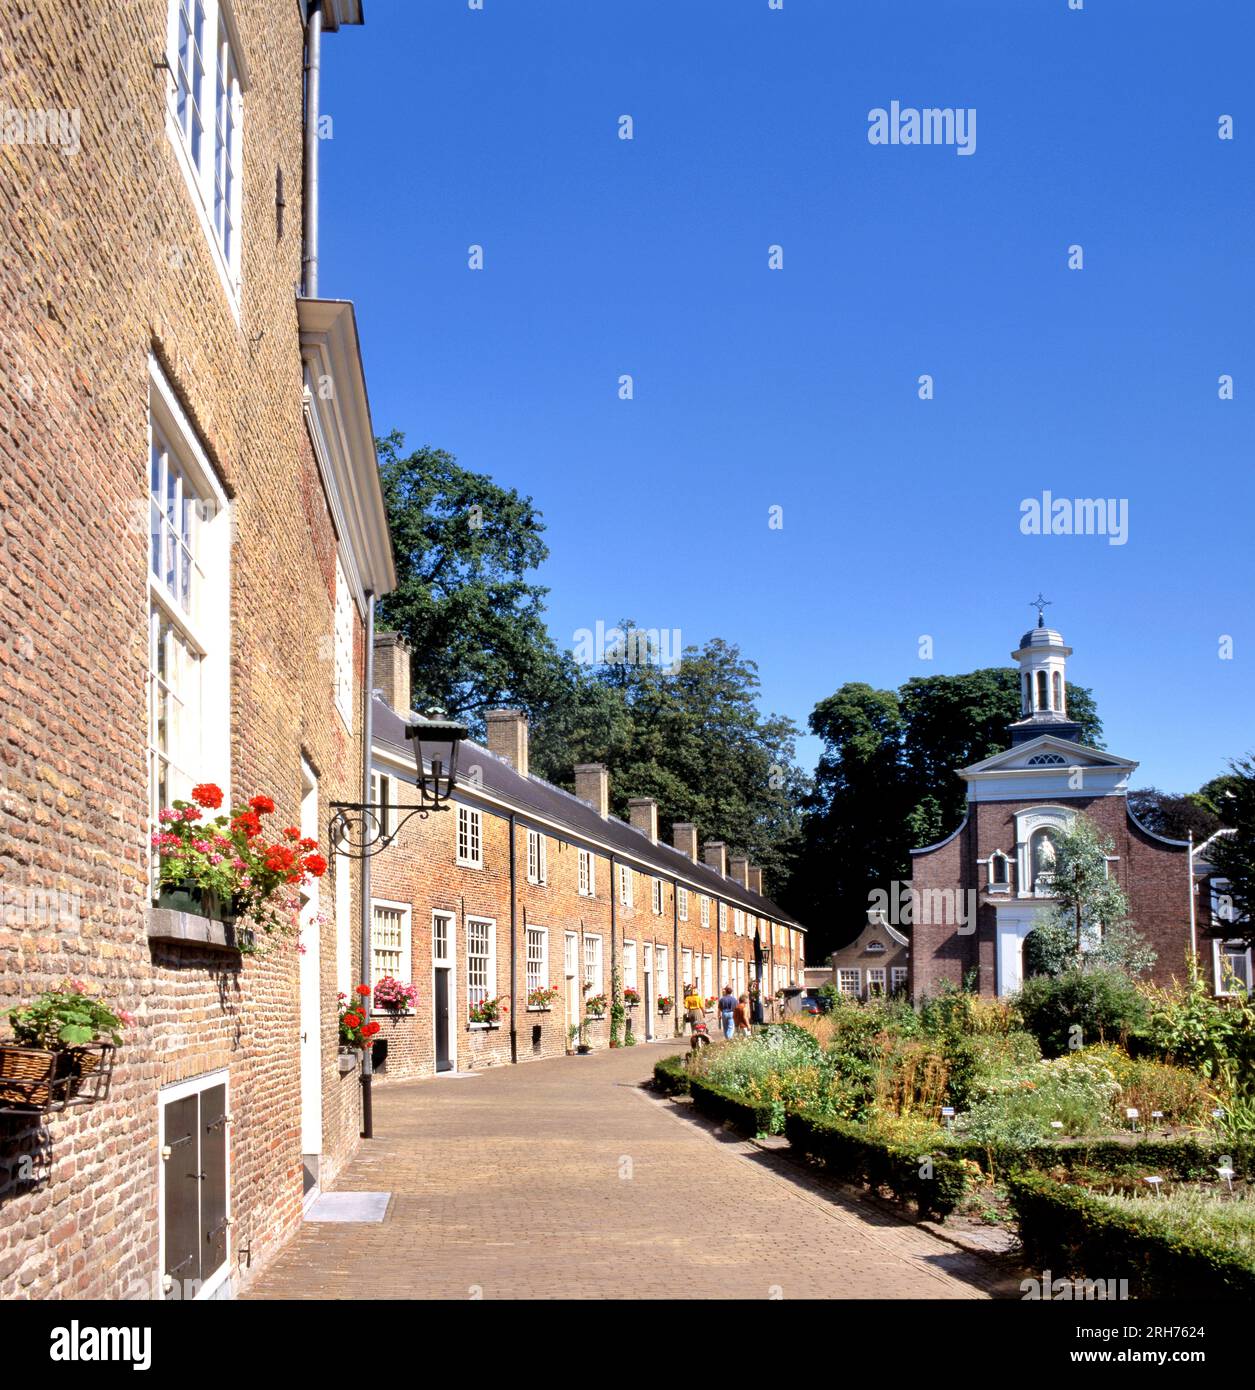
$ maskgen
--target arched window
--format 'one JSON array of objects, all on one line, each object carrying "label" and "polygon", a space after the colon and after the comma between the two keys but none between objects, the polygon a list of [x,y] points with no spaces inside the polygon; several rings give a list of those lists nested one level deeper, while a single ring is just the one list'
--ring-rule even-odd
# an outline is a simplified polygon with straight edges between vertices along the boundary
[{"label": "arched window", "polygon": [[989,872],[990,884],[995,887],[1006,887],[1009,882],[1009,864],[1008,857],[1001,851],[995,851],[990,857]]},{"label": "arched window", "polygon": [[1030,861],[1034,891],[1049,893],[1053,881],[1057,854],[1055,832],[1047,826],[1034,832],[1030,842]]},{"label": "arched window", "polygon": [[1031,678],[1029,673],[1025,672],[1023,678],[1022,714],[1027,715],[1032,712],[1032,693]]},{"label": "arched window", "polygon": [[1066,765],[1066,760],[1062,755],[1055,753],[1041,753],[1031,757],[1027,762],[1027,766],[1061,766]]},{"label": "arched window", "polygon": [[1062,676],[1059,671],[1055,671],[1052,676],[1053,692],[1053,709],[1057,711],[1062,711],[1063,707],[1062,682]]},{"label": "arched window", "polygon": [[1049,710],[1047,679],[1047,674],[1045,670],[1038,670],[1037,675],[1037,709],[1042,711]]}]

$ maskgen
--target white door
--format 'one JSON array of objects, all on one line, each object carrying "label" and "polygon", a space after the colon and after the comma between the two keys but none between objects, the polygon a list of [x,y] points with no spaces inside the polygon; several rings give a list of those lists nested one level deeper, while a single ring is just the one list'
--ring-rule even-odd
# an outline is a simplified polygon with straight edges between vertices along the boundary
[{"label": "white door", "polygon": [[996,910],[996,948],[997,994],[1001,997],[1016,993],[1023,982],[1023,941],[1036,925],[1040,908],[1036,904],[1030,907],[999,905]]},{"label": "white door", "polygon": [[[301,1110],[301,1150],[303,1158],[305,1191],[317,1185],[322,1139],[321,1052],[321,988],[319,908],[319,880],[314,878],[303,892],[303,900],[299,915],[299,994],[301,1035],[299,1059]],[[308,764],[302,761],[301,833],[303,837],[317,838],[319,825],[317,778]]]},{"label": "white door", "polygon": [[573,932],[565,932],[564,969],[566,992],[567,1027],[579,1024],[581,1009],[581,992],[578,972],[579,958],[579,949],[578,934]]},{"label": "white door", "polygon": [[655,1015],[655,996],[654,973],[653,944],[648,942],[643,944],[642,955],[644,982],[643,995],[645,1018],[645,1033],[646,1041],[652,1040],[655,1035],[654,1023]]}]

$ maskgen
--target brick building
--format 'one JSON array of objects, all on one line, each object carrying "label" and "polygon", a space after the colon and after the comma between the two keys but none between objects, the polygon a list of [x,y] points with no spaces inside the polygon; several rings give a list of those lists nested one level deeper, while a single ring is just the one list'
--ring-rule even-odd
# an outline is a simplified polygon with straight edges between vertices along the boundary
[{"label": "brick building", "polygon": [[78,977],[107,1002],[134,1013],[106,1100],[51,1116],[0,1112],[0,1297],[225,1297],[264,1265],[300,1221],[305,1191],[335,1172],[358,1140],[358,1084],[337,1067],[336,983],[353,976],[359,900],[356,868],[337,855],[301,910],[300,934],[259,955],[241,954],[219,922],[156,907],[150,836],[157,810],[200,782],[217,782],[235,804],[261,792],[274,797],[277,821],[325,841],[331,801],[362,799],[365,636],[372,601],[395,583],[353,308],[317,297],[316,124],[321,35],[361,21],[358,0],[136,0],[124,7],[46,0],[0,18],[5,105],[24,115],[0,146],[6,254],[0,277],[0,380],[3,384],[0,720],[4,728],[0,846],[0,1010]]},{"label": "brick building", "polygon": [[[1192,932],[1197,936],[1201,966],[1219,979],[1223,926],[1213,912],[1209,865],[1186,842],[1166,839],[1142,827],[1129,809],[1126,790],[1138,763],[1080,743],[1078,726],[1067,716],[1066,660],[1072,654],[1057,631],[1045,627],[1040,615],[1038,625],[1025,634],[1013,655],[1020,667],[1022,718],[1011,727],[1011,747],[958,773],[967,783],[967,813],[961,825],[941,842],[912,852],[910,947],[912,998],[934,994],[945,980],[957,985],[973,975],[981,994],[1004,995],[1016,991],[1023,977],[1023,947],[1041,909],[1053,903],[1051,884],[1055,838],[1082,812],[1112,844],[1107,869],[1128,896],[1131,921],[1158,953],[1151,979],[1160,984],[1186,977]],[[1249,980],[1249,952],[1244,967]]]},{"label": "brick building", "polygon": [[[708,997],[730,983],[739,995],[760,984],[765,998],[803,980],[804,930],[761,893],[761,871],[714,841],[698,852],[698,828],[677,823],[672,846],[658,840],[656,803],[633,799],[630,824],[610,816],[608,774],[600,765],[578,765],[574,795],[529,774],[527,720],[518,712],[502,710],[488,714],[488,748],[470,742],[461,748],[454,806],[448,810],[403,820],[416,801],[414,751],[404,731],[411,719],[408,662],[395,634],[378,634],[373,748],[377,798],[388,803],[395,841],[371,860],[372,979],[388,974],[418,987],[417,1008],[400,1016],[376,1014],[386,1077],[422,1075],[562,1054],[580,1035],[594,1048],[609,1045],[611,1010],[595,1018],[588,1001],[613,996],[615,980],[641,997],[625,1020],[637,1040],[675,1036],[683,1030],[681,990],[694,981]],[[486,998],[503,1001],[498,1023],[472,1023],[470,1008]],[[539,988],[557,990],[550,1004],[528,1003]]]}]

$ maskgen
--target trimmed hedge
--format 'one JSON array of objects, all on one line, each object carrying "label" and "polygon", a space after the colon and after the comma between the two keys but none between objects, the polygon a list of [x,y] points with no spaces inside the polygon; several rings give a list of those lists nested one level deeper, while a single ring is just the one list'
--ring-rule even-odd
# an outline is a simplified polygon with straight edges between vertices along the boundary
[{"label": "trimmed hedge", "polygon": [[1022,1171],[1009,1176],[1008,1193],[1017,1217],[1025,1256],[1034,1265],[1074,1277],[1128,1279],[1130,1295],[1137,1298],[1255,1299],[1255,1263],[1214,1240],[1189,1238],[1163,1228],[1148,1198],[1145,1213],[1117,1211],[1095,1200],[1082,1188],[1058,1182],[1038,1173]]},{"label": "trimmed hedge", "polygon": [[667,1095],[687,1094],[689,1090],[689,1076],[684,1064],[683,1056],[679,1055],[664,1058],[656,1063],[653,1069],[653,1086]]},{"label": "trimmed hedge", "polygon": [[963,1159],[946,1150],[923,1155],[910,1148],[870,1137],[863,1126],[792,1111],[786,1118],[785,1134],[794,1150],[821,1163],[837,1178],[875,1188],[888,1187],[899,1200],[915,1202],[921,1219],[945,1216],[952,1212],[967,1190],[969,1170]]},{"label": "trimmed hedge", "polygon": [[1062,1167],[1070,1173],[1087,1170],[1116,1174],[1124,1172],[1153,1173],[1180,1180],[1215,1179],[1221,1156],[1228,1157],[1238,1175],[1255,1172],[1255,1145],[1248,1143],[1221,1143],[1189,1138],[1148,1138],[1126,1143],[1110,1139],[1080,1139],[1023,1147],[979,1144],[970,1140],[953,1139],[946,1144],[947,1153],[974,1161],[988,1174],[1005,1173],[1018,1169],[1049,1170]]},{"label": "trimmed hedge", "polygon": [[771,1105],[754,1105],[735,1092],[712,1084],[699,1077],[689,1075],[688,1090],[695,1107],[711,1119],[729,1123],[739,1131],[750,1137],[770,1132],[774,1118]]}]

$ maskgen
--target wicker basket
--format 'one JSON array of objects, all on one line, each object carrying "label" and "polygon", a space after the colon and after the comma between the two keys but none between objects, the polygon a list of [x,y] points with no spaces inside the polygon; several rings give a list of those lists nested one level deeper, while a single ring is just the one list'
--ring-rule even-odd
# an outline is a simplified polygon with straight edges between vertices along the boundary
[{"label": "wicker basket", "polygon": [[48,1050],[9,1044],[0,1044],[0,1106],[17,1106],[40,1110],[47,1109],[58,1097],[58,1092],[64,1089],[58,1085],[58,1060],[65,1055]]}]

